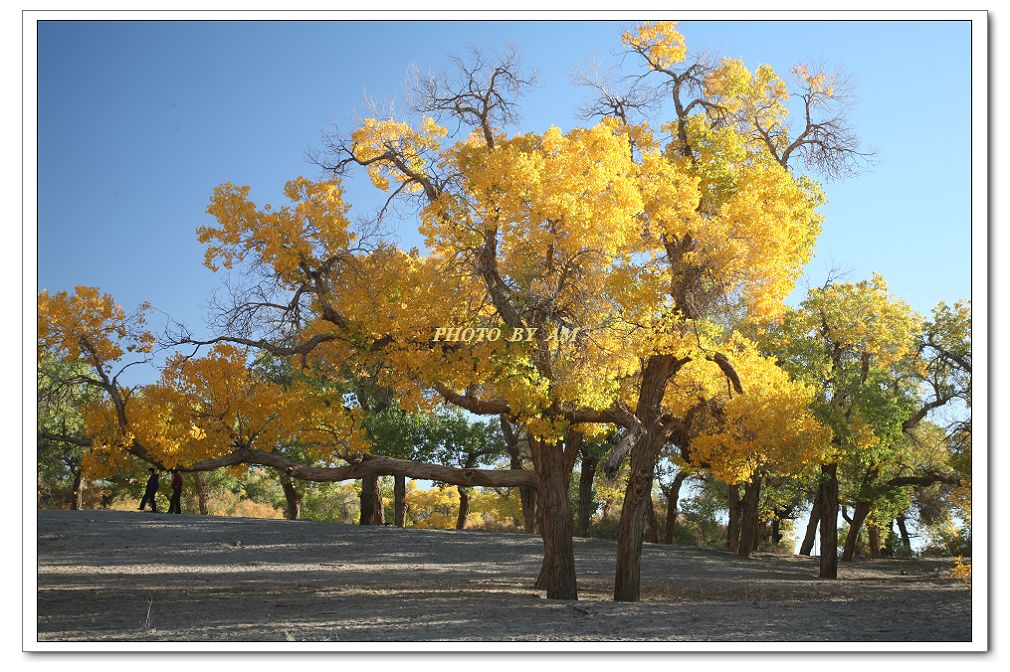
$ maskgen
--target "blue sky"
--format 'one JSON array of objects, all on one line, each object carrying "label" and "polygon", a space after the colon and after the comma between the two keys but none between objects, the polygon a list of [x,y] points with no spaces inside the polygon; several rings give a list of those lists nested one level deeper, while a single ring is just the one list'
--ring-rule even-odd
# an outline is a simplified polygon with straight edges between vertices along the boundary
[{"label": "blue sky", "polygon": [[[574,113],[587,94],[569,84],[572,70],[594,58],[612,61],[627,22],[41,22],[39,32],[39,289],[60,290],[83,284],[100,286],[128,308],[146,300],[201,332],[205,301],[223,278],[204,269],[194,230],[211,221],[205,211],[213,186],[227,181],[250,185],[256,201],[279,203],[283,182],[298,175],[319,177],[319,170],[304,159],[307,150],[320,147],[320,133],[334,124],[347,131],[365,111],[364,94],[381,101],[400,98],[408,63],[426,70],[444,67],[447,56],[474,46],[491,49],[510,42],[539,73],[539,86],[523,100],[521,130],[542,131],[552,124],[566,130],[581,124]],[[860,176],[826,184],[825,225],[806,276],[817,285],[832,265],[849,269],[853,280],[881,271],[893,291],[923,313],[938,301],[970,296],[970,23],[964,22],[687,22],[680,25],[690,49],[741,58],[751,67],[767,62],[784,74],[794,62],[823,60],[843,66],[853,77],[857,102],[850,118],[866,146],[878,151],[878,166]],[[362,174],[348,181],[348,199],[363,215],[376,206],[377,195]],[[413,221],[401,221],[398,236],[406,246],[421,245]],[[153,369],[135,373],[136,383],[154,377]]]}]

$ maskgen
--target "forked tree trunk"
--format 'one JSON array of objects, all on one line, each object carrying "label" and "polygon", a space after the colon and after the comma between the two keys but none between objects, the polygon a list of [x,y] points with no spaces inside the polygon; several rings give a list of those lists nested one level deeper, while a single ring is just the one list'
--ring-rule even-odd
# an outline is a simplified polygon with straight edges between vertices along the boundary
[{"label": "forked tree trunk", "polygon": [[666,494],[667,498],[667,509],[664,534],[664,543],[668,544],[672,544],[677,521],[679,496],[681,487],[687,476],[686,472],[680,471],[676,475]]},{"label": "forked tree trunk", "polygon": [[83,481],[81,469],[79,467],[74,470],[74,476],[73,480],[70,506],[71,510],[81,510],[83,507]]},{"label": "forked tree trunk", "polygon": [[544,546],[544,556],[540,572],[535,584],[537,588],[546,590],[548,599],[577,600],[577,586],[574,559],[572,517],[568,488],[572,470],[565,462],[561,444],[546,444],[530,439],[536,471],[541,478],[543,490],[538,494],[538,506],[541,534]]},{"label": "forked tree trunk", "polygon": [[838,538],[837,521],[839,501],[838,494],[837,464],[821,465],[821,480],[818,492],[820,519],[820,556],[819,578],[836,579],[838,561],[837,552]]},{"label": "forked tree trunk", "polygon": [[799,552],[802,555],[808,556],[811,554],[815,541],[817,529],[820,519],[820,509],[819,511],[820,499],[816,494],[812,502],[811,510],[803,540]]},{"label": "forked tree trunk", "polygon": [[405,527],[405,522],[406,506],[405,502],[406,486],[406,477],[401,475],[396,475],[394,478],[394,525],[401,528]]},{"label": "forked tree trunk", "polygon": [[469,488],[465,486],[457,486],[457,490],[459,495],[459,506],[456,524],[456,530],[464,530],[470,509],[470,503]]},{"label": "forked tree trunk", "polygon": [[851,562],[854,558],[857,544],[862,526],[870,510],[871,506],[870,502],[861,501],[856,503],[850,523],[843,550],[842,560],[846,562]]},{"label": "forked tree trunk", "polygon": [[898,516],[896,520],[903,546],[906,552],[911,552],[910,536],[906,526],[906,520],[904,516]]},{"label": "forked tree trunk", "polygon": [[743,557],[748,557],[757,547],[760,529],[759,508],[760,492],[762,479],[760,475],[754,474],[746,486],[741,508],[740,525],[740,535],[737,554]]},{"label": "forked tree trunk", "polygon": [[579,485],[578,517],[575,536],[587,538],[593,510],[593,483],[599,460],[597,456],[591,454],[584,448],[582,452]]},{"label": "forked tree trunk", "polygon": [[738,553],[739,549],[743,507],[739,493],[739,485],[730,485],[728,488],[728,502],[727,547],[731,553]]},{"label": "forked tree trunk", "polygon": [[362,484],[360,498],[360,510],[359,525],[380,525],[384,524],[384,515],[382,498],[378,483],[378,476],[374,475],[362,478]]},{"label": "forked tree trunk", "polygon": [[298,520],[300,517],[300,511],[302,496],[296,489],[290,476],[285,473],[281,472],[280,479],[285,498],[285,509],[284,514],[286,519],[291,520]]},{"label": "forked tree trunk", "polygon": [[655,511],[655,506],[651,491],[648,499],[646,511],[646,533],[644,539],[645,542],[659,544],[659,527],[658,518]]},{"label": "forked tree trunk", "polygon": [[193,473],[193,477],[198,499],[198,503],[200,515],[209,515],[209,494],[202,473],[198,471]]}]

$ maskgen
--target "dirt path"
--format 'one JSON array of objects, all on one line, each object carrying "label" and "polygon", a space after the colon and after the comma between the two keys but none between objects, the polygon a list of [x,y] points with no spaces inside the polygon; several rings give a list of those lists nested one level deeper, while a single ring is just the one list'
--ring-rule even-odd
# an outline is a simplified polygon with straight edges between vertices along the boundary
[{"label": "dirt path", "polygon": [[519,534],[418,530],[319,523],[104,511],[40,511],[38,515],[38,640],[249,640],[506,640],[967,641],[971,634],[970,591],[948,577],[949,562],[878,560],[842,565],[838,582],[817,580],[815,559],[760,556],[747,560],[718,551],[646,544],[642,564],[642,603],[610,602],[616,544],[605,540],[575,540],[580,602],[550,601],[531,587],[541,560],[540,539]]}]

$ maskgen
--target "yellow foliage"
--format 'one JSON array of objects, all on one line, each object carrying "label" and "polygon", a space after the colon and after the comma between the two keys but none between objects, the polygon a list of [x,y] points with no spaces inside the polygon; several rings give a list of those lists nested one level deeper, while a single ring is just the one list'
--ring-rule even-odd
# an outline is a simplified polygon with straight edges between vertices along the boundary
[{"label": "yellow foliage", "polygon": [[971,563],[964,563],[961,556],[957,556],[953,567],[951,571],[953,577],[957,579],[966,585],[971,585],[971,567],[972,567]]}]

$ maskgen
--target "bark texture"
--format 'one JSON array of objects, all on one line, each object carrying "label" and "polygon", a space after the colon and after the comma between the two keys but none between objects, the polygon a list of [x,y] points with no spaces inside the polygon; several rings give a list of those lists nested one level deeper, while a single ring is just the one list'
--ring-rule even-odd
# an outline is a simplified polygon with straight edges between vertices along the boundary
[{"label": "bark texture", "polygon": [[818,491],[820,520],[820,555],[819,578],[836,579],[838,561],[837,552],[838,538],[837,521],[839,501],[838,494],[837,464],[821,465],[821,480]]},{"label": "bark texture", "polygon": [[663,541],[667,544],[672,544],[677,523],[679,496],[682,484],[686,480],[687,476],[686,472],[680,471],[676,475],[673,481],[665,492],[667,499],[667,508]]},{"label": "bark texture", "polygon": [[384,524],[384,517],[383,504],[378,482],[378,475],[370,475],[362,479],[362,484],[360,498],[360,510],[359,525],[380,525]]},{"label": "bark texture", "polygon": [[401,528],[405,527],[406,505],[405,501],[406,487],[406,478],[400,474],[394,477],[394,525]]},{"label": "bark texture", "polygon": [[285,509],[284,514],[286,519],[291,520],[298,520],[300,517],[300,511],[302,499],[302,495],[297,490],[291,478],[285,473],[281,472],[280,480],[285,497]]},{"label": "bark texture", "polygon": [[593,486],[595,475],[599,462],[599,457],[593,455],[584,447],[582,451],[579,484],[578,516],[576,530],[576,537],[587,537],[589,530],[593,508]]}]

